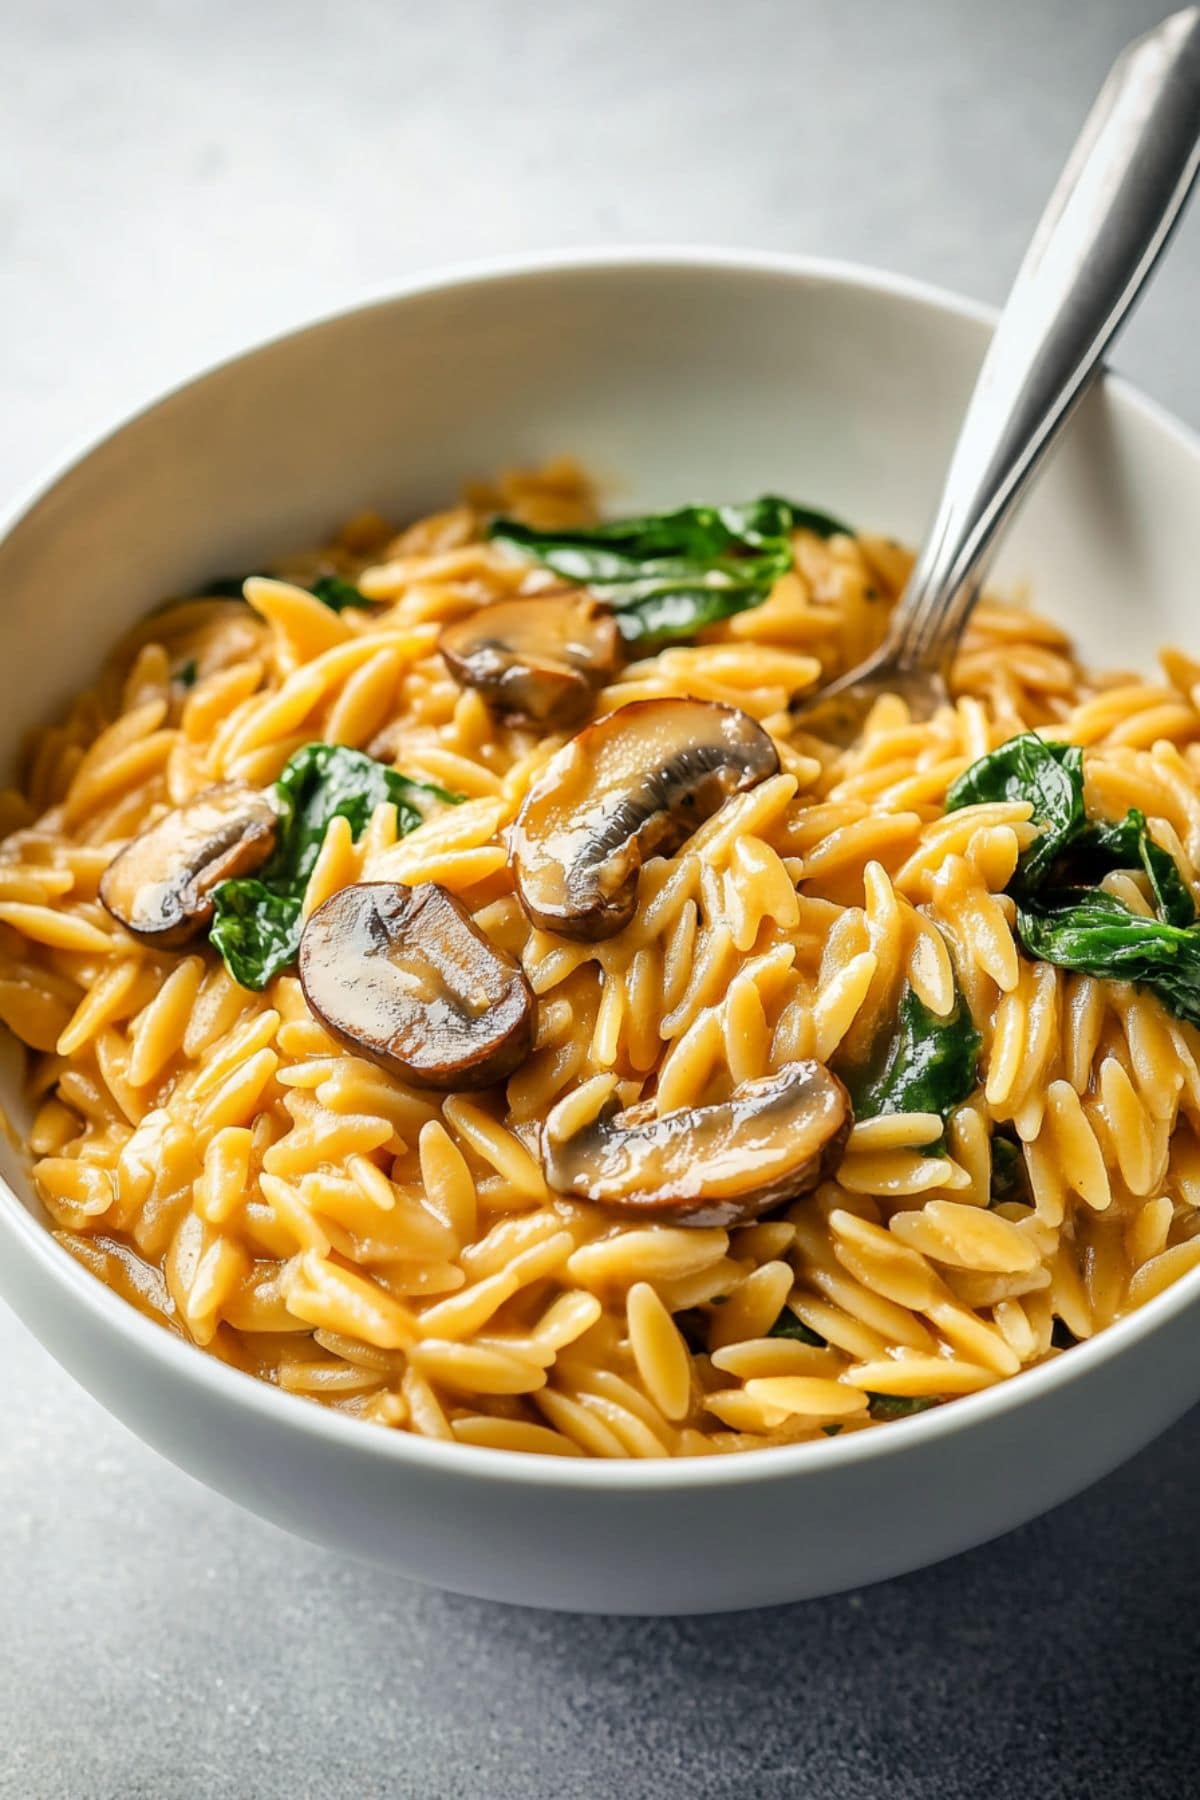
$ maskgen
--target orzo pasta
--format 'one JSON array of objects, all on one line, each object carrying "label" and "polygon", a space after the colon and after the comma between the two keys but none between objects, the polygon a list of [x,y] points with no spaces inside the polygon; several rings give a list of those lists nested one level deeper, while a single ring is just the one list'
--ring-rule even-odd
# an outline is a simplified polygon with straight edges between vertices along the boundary
[{"label": "orzo pasta", "polygon": [[500,1449],[612,1457],[711,1454],[860,1430],[990,1386],[1090,1336],[1200,1263],[1200,663],[1168,651],[1159,680],[1091,673],[1056,627],[1017,607],[980,605],[953,668],[953,701],[926,723],[885,697],[849,751],[814,739],[790,701],[875,645],[910,564],[900,547],[776,499],[596,527],[589,485],[567,463],[503,479],[400,533],[373,515],[353,519],[329,547],[155,612],[121,643],[95,686],[31,745],[21,786],[0,799],[0,1018],[27,1048],[32,1178],[62,1246],[169,1331],[284,1389],[397,1430]]}]

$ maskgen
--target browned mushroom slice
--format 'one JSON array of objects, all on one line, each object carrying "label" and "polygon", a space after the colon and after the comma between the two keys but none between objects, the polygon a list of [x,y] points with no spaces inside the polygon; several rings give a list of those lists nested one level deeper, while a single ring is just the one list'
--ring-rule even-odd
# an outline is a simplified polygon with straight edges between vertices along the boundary
[{"label": "browned mushroom slice", "polygon": [[622,660],[621,637],[615,618],[605,605],[583,590],[495,602],[447,626],[440,635],[439,649],[457,683],[476,689],[494,711],[555,729],[576,724],[586,717],[598,689],[619,667]]},{"label": "browned mushroom slice", "polygon": [[134,838],[104,871],[98,892],[106,909],[134,935],[153,945],[169,947],[185,940],[210,921],[213,909],[212,891],[219,882],[251,872],[266,860],[274,847],[278,817],[267,795],[245,784],[233,782],[211,786]]},{"label": "browned mushroom slice", "polygon": [[344,888],[322,904],[307,921],[299,951],[299,976],[309,1005],[328,1030],[347,1047],[416,1085],[444,1090],[482,1087],[505,1079],[531,1052],[535,1026],[534,994],[518,963],[483,936],[458,900],[438,884],[427,883],[411,888],[383,881]]},{"label": "browned mushroom slice", "polygon": [[543,1130],[542,1160],[546,1180],[554,1190],[630,1213],[693,1226],[739,1224],[787,1203],[811,1189],[836,1165],[852,1122],[850,1100],[842,1083],[822,1064],[802,1060],[776,1074],[742,1084],[727,1102],[680,1109],[656,1118],[652,1102],[603,1114],[569,1137],[556,1133],[556,1108]]},{"label": "browned mushroom slice", "polygon": [[653,854],[671,854],[734,793],[748,789],[779,770],[778,755],[770,737],[749,715],[730,707],[693,699],[663,699],[632,702],[586,728],[552,758],[527,795],[510,835],[511,863],[521,904],[537,926],[574,938],[596,940],[618,933],[633,916],[640,865]]}]

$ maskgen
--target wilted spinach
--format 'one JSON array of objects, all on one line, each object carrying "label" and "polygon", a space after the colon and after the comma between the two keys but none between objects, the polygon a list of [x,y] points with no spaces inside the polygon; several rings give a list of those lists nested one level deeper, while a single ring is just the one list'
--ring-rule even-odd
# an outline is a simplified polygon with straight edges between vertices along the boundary
[{"label": "wilted spinach", "polygon": [[905,1396],[870,1393],[868,1410],[871,1417],[877,1421],[890,1420],[911,1416],[934,1407],[939,1403],[937,1398],[932,1396]]},{"label": "wilted spinach", "polygon": [[1165,922],[1180,927],[1190,926],[1196,922],[1196,909],[1191,893],[1173,857],[1151,837],[1144,815],[1138,809],[1130,809],[1123,820],[1114,823],[1091,825],[1080,841],[1079,848],[1082,859],[1094,859],[1101,875],[1114,867],[1134,869],[1140,864],[1146,875],[1159,914]]},{"label": "wilted spinach", "polygon": [[870,1067],[851,1082],[856,1119],[901,1112],[937,1113],[944,1119],[973,1090],[981,1039],[961,999],[947,1018],[939,1018],[929,1010],[911,988],[906,986],[899,1005],[896,1030],[877,1053]]},{"label": "wilted spinach", "polygon": [[1028,1199],[1028,1186],[1024,1161],[1019,1145],[999,1130],[994,1130],[991,1139],[991,1161],[990,1204]]},{"label": "wilted spinach", "polygon": [[[1172,855],[1152,838],[1144,814],[1133,808],[1115,823],[1088,819],[1085,809],[1082,752],[1071,746],[1048,744],[1033,734],[1023,734],[976,762],[949,788],[947,810],[996,798],[1029,801],[1040,834],[1023,854],[1008,890],[1017,905],[1017,938],[1030,957],[1102,978],[1135,982],[1149,989],[1178,1017],[1200,1025],[1200,928],[1191,891]],[[1140,868],[1145,874],[1156,912],[1152,919],[1134,911],[1098,885],[1109,871]]]},{"label": "wilted spinach", "polygon": [[1032,957],[1080,972],[1114,980],[1136,982],[1152,991],[1176,1017],[1200,1025],[1200,928],[1178,926],[1134,912],[1103,889],[1064,889],[1017,905],[1017,930],[1023,946]]},{"label": "wilted spinach", "polygon": [[826,1340],[801,1321],[786,1304],[767,1333],[769,1337],[790,1339],[815,1347],[826,1347]]},{"label": "wilted spinach", "polygon": [[[370,608],[376,604],[360,591],[357,586],[335,575],[319,576],[306,585],[315,598],[331,610],[338,613],[349,608]],[[242,599],[245,580],[263,571],[248,571],[246,575],[240,576],[223,575],[212,578],[197,590],[197,597],[204,598],[220,597]]]},{"label": "wilted spinach", "polygon": [[214,890],[214,914],[208,935],[241,986],[257,991],[295,959],[301,931],[301,908],[306,885],[316,863],[328,825],[335,816],[345,816],[357,841],[376,806],[389,801],[396,806],[399,835],[405,835],[424,821],[419,799],[453,802],[459,798],[438,787],[414,782],[357,750],[326,743],[310,743],[289,759],[271,793],[279,818],[276,848],[257,876],[222,881]]},{"label": "wilted spinach", "polygon": [[278,889],[255,877],[231,879],[218,885],[214,892],[214,909],[209,931],[210,941],[219,952],[233,978],[243,987],[258,992],[296,958],[301,932],[301,908],[303,892],[296,893],[285,887],[280,875]]},{"label": "wilted spinach", "polygon": [[230,598],[240,600],[244,598],[243,590],[244,582],[249,576],[234,576],[226,574],[210,578],[197,588],[194,598]]},{"label": "wilted spinach", "polygon": [[1082,752],[1076,747],[1049,743],[1029,732],[1013,738],[969,767],[950,787],[946,800],[947,812],[985,802],[1012,801],[1031,803],[1040,834],[1022,857],[1021,876],[1026,885],[1035,885],[1086,826],[1083,796]]},{"label": "wilted spinach", "polygon": [[640,653],[690,639],[707,626],[765,601],[775,581],[792,566],[790,532],[803,527],[825,538],[851,529],[831,516],[771,495],[744,505],[691,505],[667,513],[614,520],[587,527],[541,531],[509,518],[497,517],[489,526],[489,537],[512,545],[567,580],[588,585],[612,606],[624,639]]},{"label": "wilted spinach", "polygon": [[357,586],[337,576],[329,575],[319,577],[308,584],[310,592],[323,604],[338,614],[347,609],[370,609],[376,604],[359,590]]}]

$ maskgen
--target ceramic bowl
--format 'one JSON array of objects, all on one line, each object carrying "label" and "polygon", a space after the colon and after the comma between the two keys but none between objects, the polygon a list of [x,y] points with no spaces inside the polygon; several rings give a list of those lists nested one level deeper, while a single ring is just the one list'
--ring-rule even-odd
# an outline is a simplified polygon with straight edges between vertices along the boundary
[{"label": "ceramic bowl", "polygon": [[[991,324],[982,309],[906,281],[851,268],[749,254],[638,252],[540,258],[433,278],[249,352],[171,393],[76,460],[20,511],[0,542],[0,765],[11,765],[25,727],[48,718],[90,677],[115,637],[163,594],[320,535],[363,504],[403,517],[441,506],[466,477],[568,450],[600,475],[621,509],[780,490],[910,541],[921,536]],[[879,1580],[975,1545],[1065,1500],[1136,1451],[1200,1397],[1200,1270],[1092,1342],[995,1388],[878,1431],[838,1440],[697,1461],[619,1463],[523,1456],[431,1442],[362,1424],[252,1381],[156,1328],[84,1272],[46,1232],[20,1153],[0,1140],[0,1291],[54,1357],[136,1433],[185,1470],[267,1519],[318,1543],[454,1590],[528,1605],[609,1612],[701,1612],[782,1602]],[[1116,379],[1089,396],[1007,542],[999,576],[1030,582],[1040,607],[1072,630],[1095,661],[1146,667],[1160,641],[1195,638],[1195,571],[1200,565],[1200,447],[1182,428]],[[22,1108],[13,1057],[0,1075],[0,1103],[19,1127]]]}]

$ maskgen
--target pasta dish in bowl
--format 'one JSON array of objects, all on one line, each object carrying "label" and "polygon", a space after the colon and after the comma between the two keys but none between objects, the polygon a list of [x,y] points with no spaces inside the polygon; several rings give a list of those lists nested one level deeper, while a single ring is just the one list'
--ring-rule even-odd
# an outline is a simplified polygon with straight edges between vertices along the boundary
[{"label": "pasta dish in bowl", "polygon": [[[49,1348],[133,1428],[203,1479],[295,1531],[441,1584],[528,1603],[635,1611],[749,1606],[875,1579],[979,1541],[1066,1497],[1159,1431],[1197,1396],[1187,1352],[1196,1283],[1198,676],[1181,603],[1195,560],[1192,446],[1116,384],[1089,402],[1024,520],[954,664],[950,704],[921,722],[885,697],[848,750],[815,736],[802,697],[878,643],[987,328],[967,307],[887,279],[763,258],[572,258],[433,284],[250,353],[136,419],[57,481],[0,543],[5,665],[22,670],[4,719],[10,789],[0,803],[0,1013],[4,1026],[0,1287]],[[636,434],[612,366],[612,318],[639,385]],[[536,432],[519,423],[534,372],[541,398]]]},{"label": "pasta dish in bowl", "polygon": [[273,1384],[389,1427],[480,1446],[602,1457],[705,1455],[867,1430],[990,1386],[1083,1340],[1200,1262],[1200,946],[1193,856],[1200,855],[1199,663],[1169,651],[1158,682],[1086,671],[1061,631],[1029,611],[990,604],[975,619],[952,674],[953,705],[923,724],[886,696],[849,752],[813,737],[790,703],[874,646],[909,567],[899,546],[777,497],[599,523],[587,479],[563,463],[502,479],[406,529],[363,513],[324,548],[156,610],[121,644],[98,685],[36,741],[0,857],[3,1013],[31,1053],[33,1175],[61,1245],[165,1327]]}]

